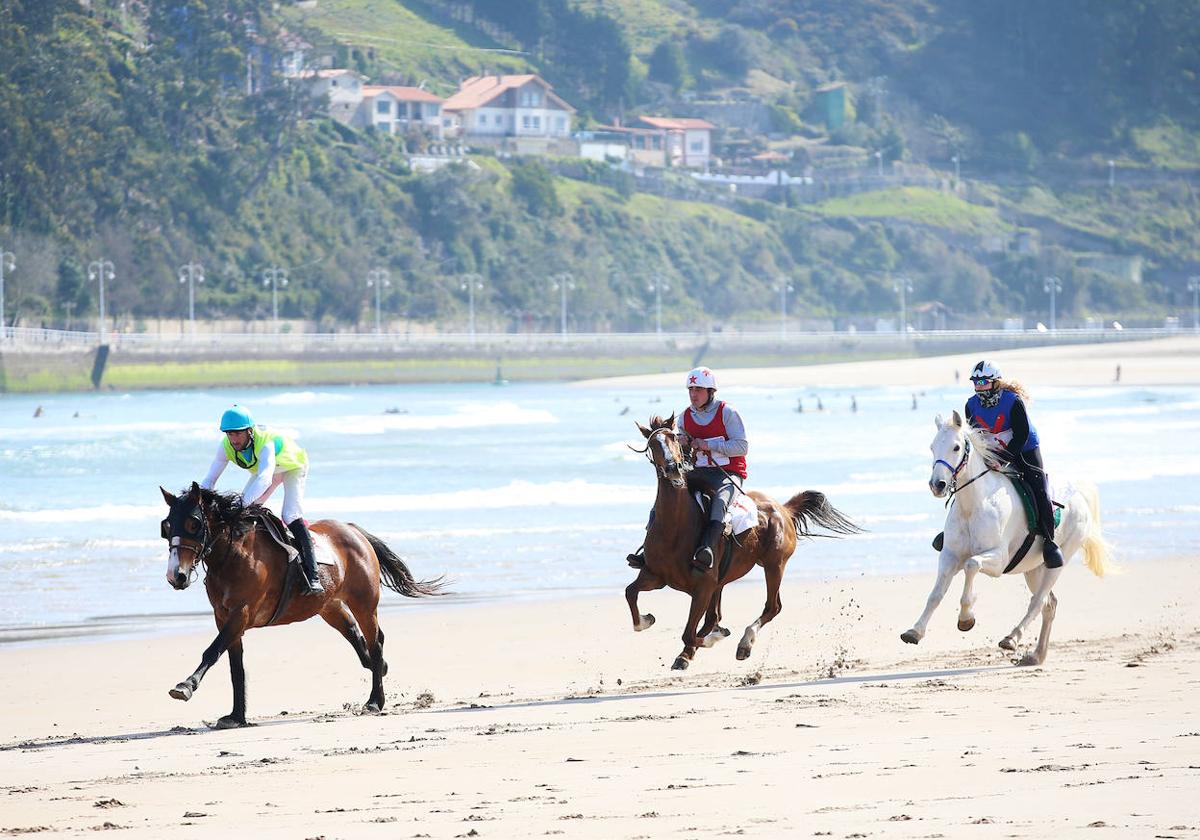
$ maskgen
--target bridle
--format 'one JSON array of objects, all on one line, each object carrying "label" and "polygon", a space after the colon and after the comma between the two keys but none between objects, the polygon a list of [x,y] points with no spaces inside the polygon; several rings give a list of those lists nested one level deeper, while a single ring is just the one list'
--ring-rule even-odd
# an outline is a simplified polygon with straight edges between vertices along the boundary
[{"label": "bridle", "polygon": [[994,471],[1007,474],[1004,469],[997,469],[987,465],[985,460],[985,466],[983,470],[961,485],[958,484],[958,477],[960,473],[966,466],[971,453],[971,441],[969,436],[964,435],[964,452],[957,466],[953,467],[946,461],[942,459],[934,460],[934,466],[943,465],[952,473],[946,502],[947,506],[955,495],[990,472]]},{"label": "bridle", "polygon": [[[674,487],[682,487],[685,483],[683,478],[684,474],[692,469],[694,465],[685,458],[676,460],[665,438],[674,433],[666,428],[658,428],[649,435],[645,449],[633,449],[645,454],[650,463],[654,465],[660,477],[670,482]],[[657,464],[650,450],[650,445],[657,439],[660,445],[663,461],[662,465]]]},{"label": "bridle", "polygon": [[[166,518],[161,522],[161,536],[168,540],[169,548],[178,550],[185,548],[193,552],[194,558],[189,574],[189,582],[194,581],[200,567],[212,551],[216,541],[212,540],[207,519],[200,504],[194,504],[195,516],[192,511],[177,516],[174,507]],[[199,539],[199,547],[184,543],[183,536],[176,534],[172,525],[172,520],[181,518],[196,523],[196,535]],[[196,537],[190,537],[194,542]]]}]

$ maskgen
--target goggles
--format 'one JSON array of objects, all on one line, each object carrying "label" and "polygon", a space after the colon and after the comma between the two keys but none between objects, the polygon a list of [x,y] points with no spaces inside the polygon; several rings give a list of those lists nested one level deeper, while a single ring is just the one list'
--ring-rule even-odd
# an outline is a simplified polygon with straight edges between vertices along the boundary
[{"label": "goggles", "polygon": [[971,377],[971,382],[976,385],[988,385],[993,384],[995,380],[990,377]]}]

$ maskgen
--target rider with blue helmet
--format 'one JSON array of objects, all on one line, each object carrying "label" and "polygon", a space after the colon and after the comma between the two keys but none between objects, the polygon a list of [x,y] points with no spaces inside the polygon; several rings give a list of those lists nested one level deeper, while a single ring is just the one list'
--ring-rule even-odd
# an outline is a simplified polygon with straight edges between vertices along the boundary
[{"label": "rider with blue helmet", "polygon": [[975,393],[965,403],[965,416],[972,425],[988,430],[1003,447],[1003,456],[1019,473],[1032,494],[1037,511],[1039,529],[1044,540],[1043,555],[1047,567],[1055,568],[1063,566],[1063,555],[1055,542],[1053,507],[1050,499],[1048,481],[1040,452],[1040,439],[1026,411],[1025,400],[1028,396],[1020,383],[1004,379],[998,366],[984,360],[977,363],[970,374]]},{"label": "rider with blue helmet", "polygon": [[201,485],[204,489],[212,489],[227,465],[231,462],[253,474],[241,494],[244,504],[264,504],[281,483],[284,487],[282,517],[295,539],[301,558],[307,594],[316,594],[324,591],[319,575],[312,540],[303,516],[302,505],[308,466],[306,451],[289,438],[255,423],[249,410],[236,405],[222,413],[219,426],[225,436],[220,443],[213,461]]}]

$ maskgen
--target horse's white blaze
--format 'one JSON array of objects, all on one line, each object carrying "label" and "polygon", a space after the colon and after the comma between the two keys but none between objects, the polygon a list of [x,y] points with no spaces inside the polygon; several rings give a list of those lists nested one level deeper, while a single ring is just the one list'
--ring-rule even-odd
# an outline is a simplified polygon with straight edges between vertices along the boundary
[{"label": "horse's white blaze", "polygon": [[[973,608],[976,598],[973,586],[978,571],[995,578],[1002,575],[1028,533],[1022,504],[1009,478],[987,468],[996,464],[990,450],[992,439],[986,431],[969,428],[955,411],[949,420],[936,419],[938,430],[931,445],[934,461],[929,484],[933,496],[944,497],[955,482],[963,488],[957,492],[947,515],[937,577],[922,614],[909,632],[921,639],[935,610],[945,596],[953,578],[960,570],[966,572],[959,616],[960,624],[974,621]],[[1093,487],[1069,487],[1056,539],[1066,560],[1082,549],[1088,568],[1101,577],[1107,569],[1108,548],[1100,529],[1098,498]],[[1015,645],[1038,613],[1043,615],[1042,634],[1047,640],[1054,615],[1051,591],[1063,569],[1046,569],[1042,563],[1042,538],[1036,538],[1025,558],[1010,572],[1026,572],[1032,595],[1025,614],[1003,642]],[[952,466],[960,464],[969,440],[971,452],[956,477]],[[1036,659],[1044,660],[1047,646],[1039,643]]]},{"label": "horse's white blaze", "polygon": [[171,546],[169,550],[167,571],[166,575],[168,582],[173,582],[179,569],[180,562],[177,546]]}]

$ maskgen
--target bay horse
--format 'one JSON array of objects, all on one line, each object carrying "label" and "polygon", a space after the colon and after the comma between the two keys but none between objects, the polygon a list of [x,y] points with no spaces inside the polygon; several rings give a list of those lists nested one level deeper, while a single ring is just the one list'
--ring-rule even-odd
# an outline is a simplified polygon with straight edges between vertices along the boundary
[{"label": "bay horse", "polygon": [[292,596],[293,581],[300,573],[289,560],[289,551],[269,534],[271,511],[259,505],[244,505],[239,496],[219,494],[195,484],[178,498],[160,487],[170,512],[162,524],[162,536],[169,541],[168,583],[177,590],[185,590],[202,564],[206,569],[204,583],[219,633],[203,654],[197,670],[169,691],[173,699],[189,700],[203,678],[224,652],[228,652],[233,692],[233,711],[217,721],[217,729],[247,726],[242,636],[249,629],[300,622],[317,615],[344,636],[354,649],[363,667],[371,670],[372,688],[363,710],[377,712],[385,705],[383,678],[388,670],[383,655],[384,635],[377,616],[381,582],[404,597],[443,595],[443,580],[417,581],[401,558],[376,537],[354,524],[322,519],[309,525],[318,559],[333,557],[334,565],[317,564],[326,591],[322,594]]},{"label": "bay horse", "polygon": [[[948,590],[953,577],[962,570],[965,577],[957,628],[965,633],[975,626],[973,582],[978,571],[995,578],[1010,573],[1022,573],[1032,595],[1025,615],[998,646],[1014,653],[1027,627],[1040,610],[1042,621],[1037,646],[1017,662],[1024,667],[1044,664],[1058,601],[1052,590],[1065,566],[1050,569],[1043,563],[1040,535],[1031,543],[1022,559],[1016,557],[1030,532],[1022,501],[998,456],[991,432],[968,425],[956,410],[948,420],[935,417],[936,433],[931,446],[934,461],[928,487],[936,498],[951,497],[935,584],[922,614],[912,628],[901,634],[902,641],[917,645],[925,635],[930,618]],[[1065,560],[1082,551],[1085,565],[1100,578],[1110,570],[1108,545],[1102,534],[1098,492],[1094,485],[1078,482],[1062,487],[1063,503],[1061,522],[1055,529],[1055,538]]]},{"label": "bay horse", "polygon": [[[710,647],[731,633],[720,625],[723,586],[744,576],[757,565],[764,569],[767,591],[764,611],[745,630],[735,654],[738,660],[749,658],[759,630],[782,611],[780,589],[786,563],[795,550],[799,538],[817,536],[809,530],[816,525],[838,534],[854,534],[861,530],[817,491],[802,491],[781,505],[760,492],[745,493],[757,506],[758,524],[736,537],[729,566],[722,572],[725,536],[719,541],[716,561],[708,572],[696,572],[690,563],[708,516],[696,502],[686,480],[691,465],[674,429],[675,415],[651,418],[649,427],[636,423],[646,441],[646,448],[634,450],[646,454],[658,473],[653,519],[644,542],[645,565],[625,591],[635,631],[644,631],[655,623],[654,615],[638,613],[638,593],[668,587],[690,595],[692,603],[682,637],[684,648],[672,665],[673,670],[687,669],[698,647]],[[704,622],[697,632],[702,614]]]}]

